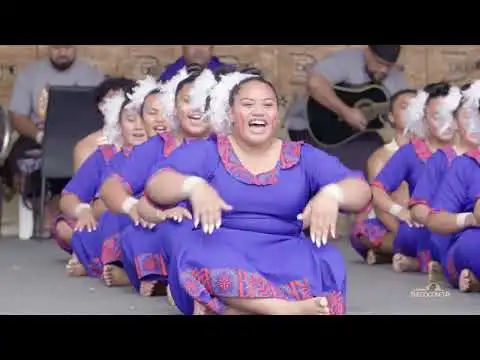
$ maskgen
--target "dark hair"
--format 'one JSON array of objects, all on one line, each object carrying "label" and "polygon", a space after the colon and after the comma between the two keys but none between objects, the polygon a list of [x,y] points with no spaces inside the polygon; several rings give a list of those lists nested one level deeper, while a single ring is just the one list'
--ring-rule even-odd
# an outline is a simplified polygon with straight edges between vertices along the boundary
[{"label": "dark hair", "polygon": [[391,96],[390,100],[389,111],[390,113],[393,112],[394,107],[396,103],[402,95],[409,94],[416,95],[417,91],[414,89],[407,88],[409,89],[404,89],[397,92],[393,95]]},{"label": "dark hair", "polygon": [[[259,69],[252,67],[247,67],[238,70],[231,66],[227,65],[219,68],[214,72],[217,81],[220,81],[221,76],[229,74],[237,71],[241,73],[246,74],[256,75],[256,77],[248,78],[241,81],[236,85],[232,89],[229,96],[229,105],[231,106],[233,105],[235,96],[237,95],[242,85],[243,85],[251,81],[257,81],[265,84],[269,86],[272,90],[274,92],[277,103],[278,103],[278,95],[276,90],[272,83],[264,78],[263,73]],[[207,109],[209,105],[209,98],[207,98]]]},{"label": "dark hair", "polygon": [[448,94],[450,90],[451,86],[449,83],[445,82],[439,82],[437,83],[432,83],[428,84],[424,87],[424,91],[428,94],[427,104],[432,100],[441,97],[446,97]]},{"label": "dark hair", "polygon": [[193,64],[188,65],[186,66],[186,70],[188,74],[188,77],[187,77],[178,83],[175,93],[175,99],[176,99],[178,95],[185,85],[189,84],[194,82],[202,72],[204,69],[204,67],[198,64],[193,63]]},{"label": "dark hair", "polygon": [[97,86],[94,90],[94,97],[96,105],[98,106],[110,91],[114,91],[123,90],[126,94],[126,92],[130,92],[135,85],[135,80],[123,77],[107,77],[99,84]]},{"label": "dark hair", "polygon": [[150,96],[159,94],[160,93],[160,89],[159,88],[155,88],[146,95],[140,107],[139,111],[140,115],[142,118],[143,120],[143,112],[145,107],[146,101]]}]

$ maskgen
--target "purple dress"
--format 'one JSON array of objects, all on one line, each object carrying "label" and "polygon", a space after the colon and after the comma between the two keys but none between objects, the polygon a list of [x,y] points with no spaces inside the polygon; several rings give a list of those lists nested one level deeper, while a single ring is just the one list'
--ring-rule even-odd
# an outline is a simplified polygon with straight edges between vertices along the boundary
[{"label": "purple dress", "polygon": [[[410,201],[410,207],[420,204],[426,205],[431,209],[431,203],[439,189],[445,175],[451,167],[453,162],[457,156],[455,151],[452,146],[447,146],[435,152],[427,162],[423,173],[415,188]],[[424,267],[428,265],[429,259],[440,262],[440,259],[431,242],[432,236],[443,236],[441,235],[430,232],[425,242],[420,242],[419,255],[422,260],[423,272],[428,270]]]},{"label": "purple dress", "polygon": [[[386,193],[390,194],[399,188],[399,187],[404,180],[408,185],[410,195],[414,192],[415,188],[425,169],[425,164],[432,155],[432,154],[425,142],[419,139],[412,139],[410,143],[403,146],[394,154],[377,176],[371,185],[384,189]],[[409,257],[418,258],[423,269],[424,263],[428,263],[430,259],[424,259],[420,254],[419,250],[425,246],[420,244],[426,241],[429,234],[428,230],[424,228],[411,228],[405,222],[400,222],[398,231],[393,242],[393,249],[394,253],[399,253]],[[362,253],[364,250],[359,242],[354,242],[354,248],[359,248],[357,252]]]},{"label": "purple dress", "polygon": [[[176,149],[177,143],[175,136],[171,133],[163,133],[153,137],[143,144],[136,147],[127,161],[117,170],[112,172],[114,176],[118,176],[125,185],[132,196],[138,199],[143,195],[144,188],[147,181],[155,164],[163,159]],[[110,214],[122,223],[118,226],[115,231],[106,233],[102,240],[102,244],[101,259],[103,264],[114,264],[121,265],[122,261],[122,252],[120,244],[120,239],[122,231],[128,226],[133,224],[129,216],[125,214]]]},{"label": "purple dress", "polygon": [[[437,193],[432,201],[432,211],[444,211],[454,214],[468,212],[472,212],[480,195],[480,151],[477,150],[463,155],[456,158],[452,165],[450,170],[445,176]],[[450,235],[445,235],[433,234],[431,238],[432,243],[437,256],[441,263],[446,276],[453,286],[458,286],[458,281],[460,273],[463,269],[468,269],[472,271],[478,279],[480,276],[480,245],[478,242],[480,235],[480,228],[472,227]]]},{"label": "purple dress", "polygon": [[[107,234],[115,233],[120,226],[126,221],[127,216],[114,214],[107,210],[102,215],[97,223],[97,229],[90,232],[84,230],[80,232],[75,232],[72,237],[71,242],[71,247],[79,260],[86,270],[88,275],[93,277],[97,277],[101,275],[103,271],[103,266],[100,257],[102,249],[103,240]],[[101,184],[113,173],[119,169],[126,161],[131,153],[131,149],[124,148],[113,157],[104,171],[101,178]]]},{"label": "purple dress", "polygon": [[347,169],[335,158],[311,146],[296,142],[284,141],[280,158],[275,168],[262,174],[254,175],[244,168],[234,152],[229,139],[220,135],[215,139],[198,141],[178,149],[165,162],[165,172],[170,168],[181,173],[205,178],[216,190],[225,201],[233,206],[233,211],[223,214],[222,227],[209,236],[198,229],[192,230],[191,221],[185,221],[181,224],[162,223],[164,240],[164,257],[168,264],[169,282],[175,302],[180,309],[191,309],[193,299],[206,306],[215,313],[222,313],[226,308],[220,297],[263,298],[275,298],[295,301],[325,295],[329,300],[330,313],[344,315],[346,306],[346,269],[343,257],[337,249],[330,244],[318,248],[304,235],[301,222],[296,218],[313,196],[325,185],[335,183],[350,177],[361,177],[361,174]]},{"label": "purple dress", "polygon": [[[71,194],[75,195],[82,203],[92,203],[97,197],[99,189],[102,183],[102,175],[110,160],[118,151],[116,147],[112,145],[103,145],[98,147],[96,151],[91,155],[86,160],[77,171],[65,187],[61,195]],[[73,229],[77,221],[64,214],[60,214],[54,221],[53,228],[55,232],[58,222],[64,221]],[[72,253],[72,248],[54,232],[52,236],[60,248],[70,254]]]}]

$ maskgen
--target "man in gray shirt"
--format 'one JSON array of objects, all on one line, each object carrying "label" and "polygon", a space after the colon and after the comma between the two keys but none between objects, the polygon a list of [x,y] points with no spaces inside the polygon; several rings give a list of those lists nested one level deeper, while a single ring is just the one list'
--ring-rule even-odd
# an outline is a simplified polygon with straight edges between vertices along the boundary
[{"label": "man in gray shirt", "polygon": [[[77,51],[75,45],[50,45],[48,49],[48,56],[29,65],[17,75],[13,89],[9,109],[9,113],[13,129],[17,131],[20,136],[14,145],[5,164],[3,171],[4,180],[8,186],[14,187],[14,176],[19,173],[18,160],[24,157],[27,151],[41,148],[48,96],[48,86],[97,86],[106,76],[85,61],[77,58]],[[60,194],[68,179],[59,180],[48,180],[49,189],[54,196]],[[37,192],[39,189],[27,189],[28,193]],[[38,179],[39,172],[37,171],[33,179]],[[32,180],[31,184],[39,181]]]},{"label": "man in gray shirt", "polygon": [[[286,123],[291,140],[302,140],[314,144],[308,132],[307,107],[307,97],[311,97],[323,106],[338,114],[345,121],[353,127],[359,130],[364,130],[368,122],[360,110],[347,106],[342,100],[338,98],[333,90],[333,86],[340,84],[351,85],[359,85],[369,83],[375,83],[382,84],[391,95],[408,87],[404,71],[396,64],[401,50],[401,45],[369,45],[365,48],[349,48],[339,51],[316,63],[311,69],[307,83],[307,96],[296,99],[287,113],[286,118]],[[337,156],[347,167],[364,170],[367,160],[371,153],[383,144],[382,139],[376,134],[365,134],[359,138],[345,145],[328,150],[332,155]]]}]

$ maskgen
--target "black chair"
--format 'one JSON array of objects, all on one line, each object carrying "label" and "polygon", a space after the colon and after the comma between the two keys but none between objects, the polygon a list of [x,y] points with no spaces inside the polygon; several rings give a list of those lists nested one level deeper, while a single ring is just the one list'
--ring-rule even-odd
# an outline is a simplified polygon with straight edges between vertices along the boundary
[{"label": "black chair", "polygon": [[47,179],[67,179],[73,177],[73,151],[77,142],[89,134],[98,130],[103,126],[103,118],[96,105],[94,97],[93,87],[63,86],[52,86],[49,90],[46,119],[42,147],[41,188],[38,219],[36,221],[36,231],[35,237],[40,237],[44,216]]}]

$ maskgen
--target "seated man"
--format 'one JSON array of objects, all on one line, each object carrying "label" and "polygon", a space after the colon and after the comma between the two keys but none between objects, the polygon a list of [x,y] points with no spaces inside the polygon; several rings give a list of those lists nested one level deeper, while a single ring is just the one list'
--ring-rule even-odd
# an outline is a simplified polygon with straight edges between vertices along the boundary
[{"label": "seated man", "polygon": [[[13,89],[10,106],[10,116],[13,129],[21,135],[14,145],[6,161],[3,171],[6,185],[17,189],[20,176],[19,160],[25,157],[29,150],[41,149],[46,109],[48,102],[48,86],[95,86],[103,80],[104,76],[101,72],[84,61],[77,58],[76,47],[72,45],[53,45],[48,47],[48,58],[41,59],[28,66],[17,76]],[[69,179],[47,179],[47,186],[53,197],[46,209],[45,224],[51,224],[51,220],[58,212],[58,196]],[[25,191],[29,195],[40,192],[38,187],[40,174],[39,169],[41,165],[39,161],[33,163],[28,172],[33,171],[34,176],[29,183],[37,185],[33,189],[28,185]]]}]

